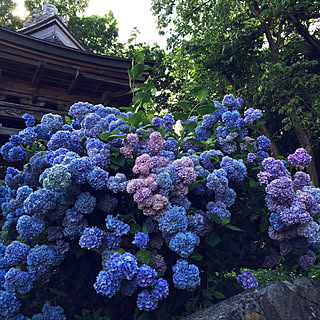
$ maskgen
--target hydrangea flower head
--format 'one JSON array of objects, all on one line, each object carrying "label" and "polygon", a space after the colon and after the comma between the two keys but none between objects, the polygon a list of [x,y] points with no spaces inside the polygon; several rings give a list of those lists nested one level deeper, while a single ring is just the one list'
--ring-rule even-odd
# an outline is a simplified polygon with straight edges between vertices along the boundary
[{"label": "hydrangea flower head", "polygon": [[179,289],[186,290],[193,290],[198,286],[200,285],[200,281],[199,270],[193,263],[189,265],[187,261],[185,260],[178,260],[174,266],[172,267],[173,273],[174,271],[173,280],[174,286]]},{"label": "hydrangea flower head", "polygon": [[150,239],[149,235],[141,232],[139,232],[135,234],[134,241],[132,243],[139,247],[140,249],[145,250],[148,246],[149,241]]},{"label": "hydrangea flower head", "polygon": [[306,150],[302,148],[298,148],[295,152],[295,153],[288,156],[288,161],[294,166],[301,167],[305,167],[309,165],[311,163],[312,157],[308,154]]},{"label": "hydrangea flower head", "polygon": [[237,276],[237,282],[241,284],[242,288],[245,290],[249,290],[254,289],[258,287],[258,283],[254,276],[252,272],[248,271],[244,271],[242,274]]}]

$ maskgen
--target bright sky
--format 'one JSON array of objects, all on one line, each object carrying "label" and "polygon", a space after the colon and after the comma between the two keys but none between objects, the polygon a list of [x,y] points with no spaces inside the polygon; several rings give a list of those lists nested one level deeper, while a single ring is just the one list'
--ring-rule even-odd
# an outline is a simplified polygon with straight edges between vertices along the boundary
[{"label": "bright sky", "polygon": [[[134,27],[137,27],[140,33],[137,39],[138,42],[145,42],[149,44],[156,42],[160,45],[161,48],[165,49],[166,43],[166,37],[158,35],[158,32],[156,28],[156,17],[153,16],[151,12],[151,0],[89,0],[89,5],[85,13],[86,16],[95,14],[99,15],[103,15],[110,10],[112,11],[118,23],[119,33],[119,41],[125,43]],[[24,0],[14,0],[17,4],[17,15],[21,16],[25,16],[26,14],[24,7]]]}]

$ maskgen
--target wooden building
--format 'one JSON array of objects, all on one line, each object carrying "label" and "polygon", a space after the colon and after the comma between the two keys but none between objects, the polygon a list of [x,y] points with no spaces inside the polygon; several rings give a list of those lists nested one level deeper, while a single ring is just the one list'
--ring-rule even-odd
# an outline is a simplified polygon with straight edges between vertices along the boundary
[{"label": "wooden building", "polygon": [[[129,86],[128,71],[131,67],[131,61],[126,59],[99,55],[88,52],[84,46],[71,34],[62,18],[58,16],[56,8],[49,4],[45,4],[42,10],[36,10],[33,14],[33,18],[26,23],[23,29],[16,32],[0,27],[0,146],[5,142],[10,134],[16,133],[17,129],[24,128],[24,122],[20,117],[25,113],[31,114],[39,121],[44,113],[56,113],[64,115],[73,103],[80,101],[111,106],[129,106],[132,96]],[[145,71],[143,81],[148,77],[149,72]]]}]

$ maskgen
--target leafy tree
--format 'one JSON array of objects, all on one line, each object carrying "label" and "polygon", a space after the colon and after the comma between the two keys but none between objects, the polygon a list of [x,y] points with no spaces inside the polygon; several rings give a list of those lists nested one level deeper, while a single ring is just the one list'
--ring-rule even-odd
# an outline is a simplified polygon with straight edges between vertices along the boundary
[{"label": "leafy tree", "polygon": [[[56,6],[60,15],[69,18],[73,16],[76,16],[77,13],[83,13],[88,6],[89,2],[89,0],[50,0],[50,4],[52,4]],[[42,0],[25,0],[25,6],[28,11],[31,12],[35,9],[39,9],[41,8],[44,1]]]},{"label": "leafy tree", "polygon": [[16,8],[16,4],[10,0],[1,0],[0,5],[0,26],[10,29],[14,30],[18,29],[22,27],[22,20],[18,17],[13,15],[12,13],[15,8]]},{"label": "leafy tree", "polygon": [[[170,28],[172,34],[168,42],[170,48],[175,71],[174,77],[181,80],[181,90],[177,93],[179,102],[186,100],[196,92],[206,87],[210,98],[220,97],[224,94],[232,91],[243,97],[247,107],[254,105],[265,110],[268,127],[280,147],[289,152],[301,144],[314,156],[318,153],[319,145],[317,136],[318,120],[320,115],[319,104],[320,96],[317,87],[319,72],[319,26],[314,25],[315,19],[319,18],[319,3],[315,1],[277,1],[249,0],[241,1],[229,0],[225,1],[186,0],[177,2],[172,0],[153,0],[153,11],[158,17],[158,24],[163,33]],[[314,183],[318,185],[316,170],[314,161],[309,172],[312,176]],[[266,127],[261,127],[261,133],[268,134]],[[273,144],[273,154],[278,155],[277,149]],[[315,32],[309,31],[312,24]],[[198,101],[192,101],[195,105]]]},{"label": "leafy tree", "polygon": [[75,36],[79,40],[88,48],[94,53],[105,54],[112,54],[116,53],[117,49],[115,45],[117,41],[118,37],[118,31],[117,22],[111,10],[107,13],[102,16],[94,15],[87,17],[79,17],[75,15],[71,16],[68,21],[68,26],[70,30]]}]

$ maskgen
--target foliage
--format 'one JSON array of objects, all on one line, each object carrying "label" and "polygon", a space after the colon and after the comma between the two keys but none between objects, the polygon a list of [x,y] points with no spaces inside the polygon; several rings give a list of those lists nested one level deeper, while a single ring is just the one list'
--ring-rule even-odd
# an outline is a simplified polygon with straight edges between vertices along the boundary
[{"label": "foliage", "polygon": [[[296,1],[207,1],[203,0],[193,1],[186,0],[177,2],[168,0],[153,0],[153,13],[157,15],[159,28],[164,32],[170,30],[168,44],[171,50],[169,55],[173,66],[173,76],[180,84],[180,88],[172,94],[177,98],[176,103],[196,103],[195,98],[204,87],[208,90],[208,98],[217,99],[229,92],[235,92],[244,99],[246,108],[255,105],[265,111],[269,137],[288,153],[292,152],[299,146],[306,147],[315,159],[319,154],[319,143],[313,132],[314,119],[319,118],[319,96],[317,86],[319,74],[318,59],[320,52],[319,26],[316,22],[319,17],[319,4],[308,0],[297,3]],[[309,172],[317,186],[316,162],[311,164]],[[279,155],[279,148],[273,145],[273,155]],[[265,126],[260,132],[267,133]],[[304,119],[300,121],[303,113]]]},{"label": "foliage", "polygon": [[[89,0],[53,0],[49,3],[56,6],[60,15],[68,18],[76,16],[76,15],[84,12],[87,7],[89,3]],[[25,0],[25,6],[27,10],[31,13],[32,13],[34,9],[41,9],[43,1],[41,0]]]},{"label": "foliage", "polygon": [[82,42],[88,49],[94,53],[101,54],[112,55],[117,52],[117,45],[118,31],[117,22],[111,10],[107,13],[102,16],[94,15],[87,17],[79,17],[75,15],[70,17],[68,21],[68,26],[70,30],[78,40]]},{"label": "foliage", "polygon": [[0,4],[0,26],[14,30],[22,27],[22,22],[20,18],[13,15],[12,13],[15,8],[16,8],[16,4],[10,0],[2,0]]}]

